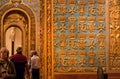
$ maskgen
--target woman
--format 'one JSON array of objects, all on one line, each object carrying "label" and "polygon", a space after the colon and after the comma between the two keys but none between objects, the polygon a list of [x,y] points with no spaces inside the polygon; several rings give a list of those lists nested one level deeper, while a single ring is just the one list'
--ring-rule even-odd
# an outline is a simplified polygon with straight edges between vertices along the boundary
[{"label": "woman", "polygon": [[3,47],[2,47],[0,51],[0,79],[15,79],[16,74],[15,69],[13,62],[9,60],[9,52],[7,48]]},{"label": "woman", "polygon": [[31,61],[30,64],[31,68],[32,78],[30,79],[40,79],[40,59],[38,55],[37,51],[33,50],[32,52],[32,56],[30,60]]}]

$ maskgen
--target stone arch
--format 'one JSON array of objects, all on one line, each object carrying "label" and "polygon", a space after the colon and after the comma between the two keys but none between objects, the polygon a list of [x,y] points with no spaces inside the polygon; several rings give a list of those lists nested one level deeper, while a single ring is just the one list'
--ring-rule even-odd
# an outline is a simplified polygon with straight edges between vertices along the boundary
[{"label": "stone arch", "polygon": [[[10,4],[7,4],[1,7],[0,10],[1,11],[0,14],[0,22],[1,20],[0,25],[0,35],[1,33],[0,38],[0,42],[1,46],[5,46],[3,45],[4,43],[3,39],[4,41],[4,34],[3,30],[5,29],[4,26],[4,22],[3,22],[5,18],[5,17],[9,12],[14,11],[12,12],[17,11],[18,11],[24,14],[25,14],[28,19],[28,33],[27,33],[29,37],[26,39],[29,39],[30,40],[28,48],[29,46],[29,49],[26,49],[26,52],[30,52],[27,50],[35,49],[36,47],[36,22],[34,14],[32,10],[27,6],[21,3],[17,5],[17,7],[13,5],[15,4],[12,3],[8,3]],[[15,23],[12,24],[15,25],[19,27],[21,27]],[[10,26],[11,25],[7,25],[8,29]],[[25,28],[24,29],[25,31]]]}]

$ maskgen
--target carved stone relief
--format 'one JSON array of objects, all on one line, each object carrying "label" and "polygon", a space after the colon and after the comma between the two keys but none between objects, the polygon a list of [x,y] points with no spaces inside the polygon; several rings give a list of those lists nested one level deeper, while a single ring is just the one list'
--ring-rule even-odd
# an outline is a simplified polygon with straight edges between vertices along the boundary
[{"label": "carved stone relief", "polygon": [[109,67],[110,71],[118,71],[119,73],[120,69],[120,63],[119,65],[120,61],[120,8],[119,4],[120,4],[119,0],[110,0],[109,3],[109,8],[110,6],[109,12],[110,24],[109,29],[110,27],[110,46],[109,61]]}]

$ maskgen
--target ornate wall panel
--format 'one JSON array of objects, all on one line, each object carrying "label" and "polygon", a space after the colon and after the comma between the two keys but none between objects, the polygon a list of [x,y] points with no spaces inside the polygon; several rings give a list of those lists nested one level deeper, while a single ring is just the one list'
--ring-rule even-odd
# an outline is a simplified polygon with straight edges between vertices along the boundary
[{"label": "ornate wall panel", "polygon": [[39,52],[40,50],[40,41],[41,43],[40,38],[40,6],[41,8],[40,2],[42,1],[38,0],[23,0],[24,3],[30,7],[33,11],[35,15],[37,22],[36,21],[37,28],[36,29],[37,33],[36,31],[37,36],[36,40],[37,38],[36,44],[37,42],[37,47],[36,48]]},{"label": "ornate wall panel", "polygon": [[[8,0],[0,0],[0,7],[7,3],[8,2],[10,1]],[[2,11],[3,10],[0,10],[0,15]],[[0,40],[0,46],[1,44],[1,39]],[[0,29],[0,33],[1,33],[1,31]],[[0,38],[1,38],[1,36],[0,34]],[[1,14],[0,17],[2,16]],[[1,21],[0,24],[1,25]],[[1,27],[0,28],[1,29]]]},{"label": "ornate wall panel", "polygon": [[[45,63],[46,65],[44,58],[45,60],[46,55],[45,57],[44,44],[44,34],[45,36],[44,30],[45,20],[44,22],[45,18],[44,19],[45,15],[45,7],[44,3],[45,5],[45,0],[40,0],[40,30],[38,31],[40,35],[39,39],[40,37],[39,41],[40,43],[38,47],[40,50],[41,66],[39,67],[41,67],[41,71],[40,74],[41,72],[40,76],[42,76],[39,78],[43,79],[47,79],[45,77],[45,72],[46,74],[45,69]],[[40,45],[40,49],[39,47]]]},{"label": "ornate wall panel", "polygon": [[47,41],[46,42],[47,46],[46,44],[47,49],[46,52],[46,60],[47,58],[46,64],[47,72],[46,76],[48,76],[45,78],[49,79],[53,79],[53,77],[52,74],[53,76],[52,69],[53,66],[51,65],[53,64],[52,59],[52,55],[53,57],[52,52],[52,40],[51,42],[52,38],[51,35],[52,37],[52,17],[53,19],[52,14],[52,9],[53,11],[52,6],[52,0],[46,0],[46,15],[47,13],[46,18],[46,35]]},{"label": "ornate wall panel", "polygon": [[53,5],[54,11],[53,18],[54,16],[53,33],[54,57],[54,72],[94,72],[96,71],[96,67],[99,65],[103,66],[105,69],[106,65],[106,23],[106,1],[104,0],[54,0]]},{"label": "ornate wall panel", "polygon": [[110,46],[109,61],[109,70],[113,72],[113,71],[118,72],[120,72],[120,0],[110,0],[109,3],[109,12],[110,24],[109,29],[110,27]]}]

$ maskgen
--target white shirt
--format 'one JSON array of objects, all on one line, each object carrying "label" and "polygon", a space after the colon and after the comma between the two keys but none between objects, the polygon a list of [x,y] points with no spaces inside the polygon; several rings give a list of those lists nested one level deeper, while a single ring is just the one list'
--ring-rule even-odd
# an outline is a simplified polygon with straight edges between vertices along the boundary
[{"label": "white shirt", "polygon": [[35,55],[34,54],[31,58],[31,68],[35,69],[39,69],[40,67],[40,60],[39,56]]}]

